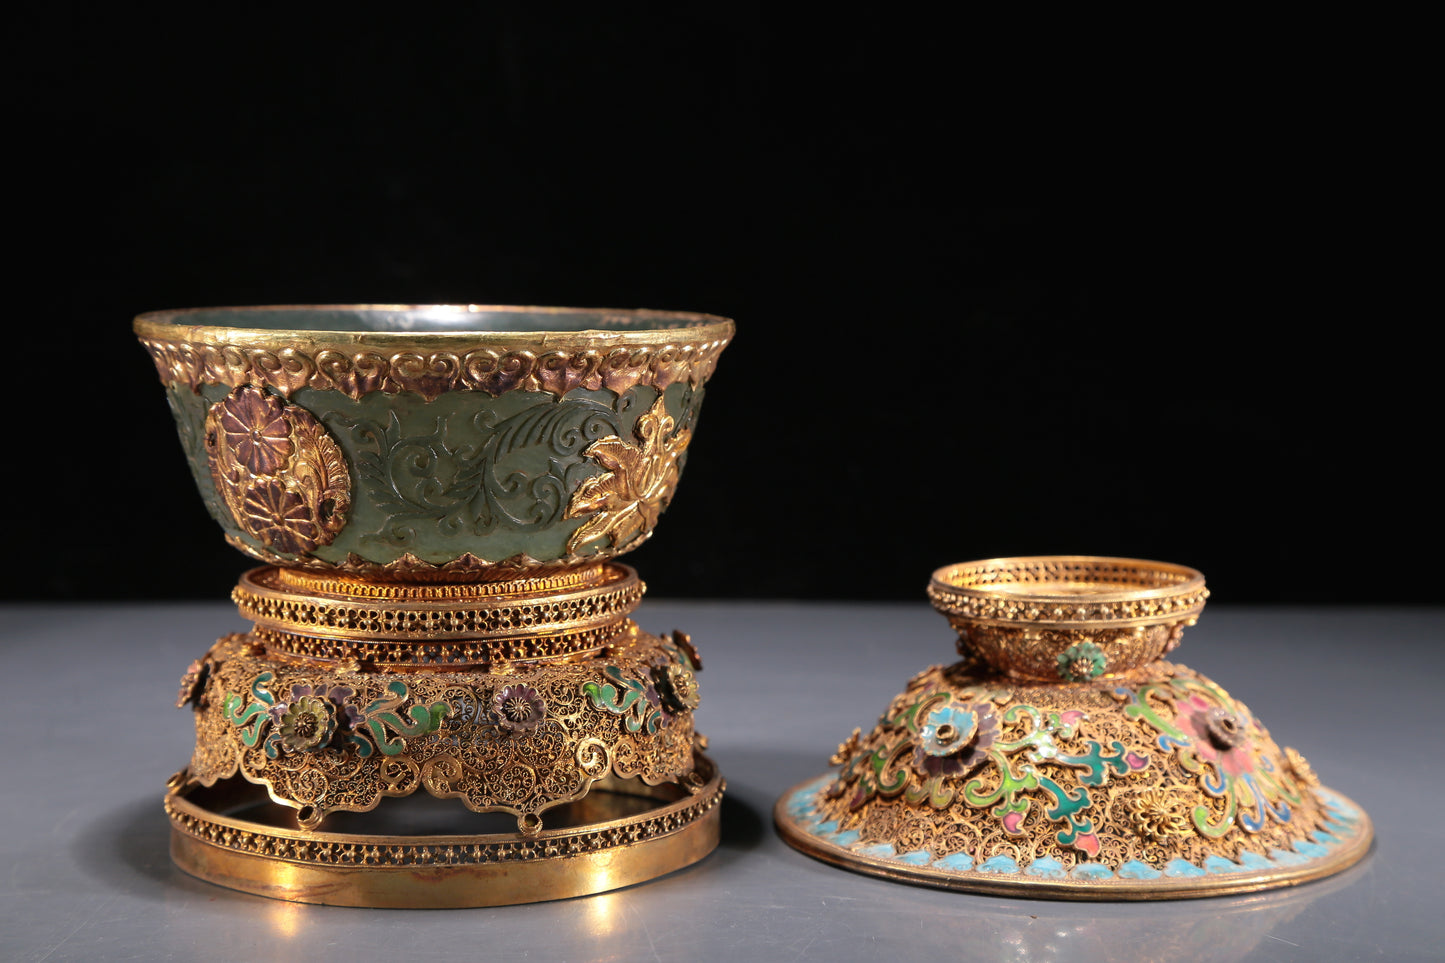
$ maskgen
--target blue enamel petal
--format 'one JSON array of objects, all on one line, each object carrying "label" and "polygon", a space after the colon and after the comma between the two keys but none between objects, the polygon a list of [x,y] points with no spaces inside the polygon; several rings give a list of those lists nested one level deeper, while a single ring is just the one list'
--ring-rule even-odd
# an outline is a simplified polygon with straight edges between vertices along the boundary
[{"label": "blue enamel petal", "polygon": [[1164,875],[1170,877],[1198,877],[1206,875],[1205,870],[1183,859],[1174,859],[1164,866]]},{"label": "blue enamel petal", "polygon": [[1058,860],[1047,857],[1043,857],[1036,860],[1025,869],[1025,874],[1031,876],[1056,879],[1064,879],[1066,874],[1062,865]]},{"label": "blue enamel petal", "polygon": [[1119,877],[1125,879],[1132,879],[1149,880],[1156,879],[1163,875],[1160,871],[1139,860],[1131,860],[1122,865],[1117,873]]}]

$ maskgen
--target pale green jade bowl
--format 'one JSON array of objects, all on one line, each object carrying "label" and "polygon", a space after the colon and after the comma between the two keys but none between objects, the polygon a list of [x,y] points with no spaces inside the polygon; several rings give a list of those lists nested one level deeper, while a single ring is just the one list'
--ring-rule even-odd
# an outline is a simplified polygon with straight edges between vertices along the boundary
[{"label": "pale green jade bowl", "polygon": [[614,557],[644,542],[675,492],[709,375],[735,330],[731,320],[702,314],[534,307],[349,305],[212,308],[147,313],[135,318],[134,330],[158,367],[191,468],[206,504],[234,547],[269,563],[376,578],[482,581],[528,577]]}]

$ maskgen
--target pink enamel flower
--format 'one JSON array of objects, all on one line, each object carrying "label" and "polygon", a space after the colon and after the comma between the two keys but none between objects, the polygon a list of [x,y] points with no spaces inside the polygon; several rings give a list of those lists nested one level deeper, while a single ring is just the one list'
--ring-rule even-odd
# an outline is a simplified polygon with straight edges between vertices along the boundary
[{"label": "pink enamel flower", "polygon": [[1258,755],[1253,737],[1254,723],[1247,715],[1212,703],[1197,694],[1176,702],[1177,715],[1173,725],[1189,737],[1194,752],[1200,760],[1213,763],[1230,776],[1234,777],[1255,772]]}]

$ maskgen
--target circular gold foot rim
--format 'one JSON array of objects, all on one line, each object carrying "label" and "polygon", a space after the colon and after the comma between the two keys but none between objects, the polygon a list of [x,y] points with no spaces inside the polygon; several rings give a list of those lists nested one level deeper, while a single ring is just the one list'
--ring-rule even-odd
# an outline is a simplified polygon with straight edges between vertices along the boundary
[{"label": "circular gold foot rim", "polygon": [[[675,798],[677,787],[636,785],[630,796],[644,795],[659,804],[640,813],[527,836],[517,833],[441,836],[364,835],[281,829],[208,811],[187,797],[187,789],[169,792],[164,802],[172,823],[171,857],[182,870],[208,882],[260,896],[307,903],[380,908],[458,908],[520,904],[595,894],[650,880],[695,863],[715,849],[720,837],[720,803],[726,784],[712,762],[699,753],[695,765],[706,781],[699,793]],[[591,795],[614,796],[594,785]]]},{"label": "circular gold foot rim", "polygon": [[1292,853],[1261,868],[1213,866],[1154,870],[1151,878],[1110,872],[1109,878],[1072,878],[1066,873],[1030,875],[1030,868],[990,871],[975,867],[966,859],[926,861],[926,854],[883,855],[874,847],[859,846],[809,815],[812,798],[834,779],[830,774],[796,786],[777,800],[773,817],[782,839],[800,852],[845,869],[895,880],[959,891],[1050,899],[1102,901],[1183,899],[1247,893],[1296,885],[1334,874],[1354,865],[1368,853],[1373,835],[1372,823],[1362,809],[1344,796],[1324,788],[1318,790],[1334,820],[1328,842],[1309,843],[1309,851],[1318,855]]}]

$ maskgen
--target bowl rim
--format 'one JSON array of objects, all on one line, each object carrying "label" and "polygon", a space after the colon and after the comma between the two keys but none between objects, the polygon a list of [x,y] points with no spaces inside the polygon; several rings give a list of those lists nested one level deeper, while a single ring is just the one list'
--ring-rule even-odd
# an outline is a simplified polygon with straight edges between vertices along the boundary
[{"label": "bowl rim", "polygon": [[[736,327],[730,318],[703,313],[638,308],[626,309],[448,303],[424,304],[333,304],[327,303],[194,307],[143,312],[133,319],[133,331],[140,338],[208,344],[294,345],[299,342],[394,347],[457,347],[461,345],[511,348],[523,343],[551,347],[582,345],[596,347],[659,345],[686,342],[730,340]],[[209,312],[260,313],[280,311],[356,311],[488,313],[501,312],[553,315],[595,315],[607,322],[603,327],[552,330],[468,329],[411,331],[314,328],[259,328],[219,324],[185,324],[184,316]],[[671,327],[654,326],[648,322],[671,322]]]},{"label": "bowl rim", "polygon": [[[1170,598],[1197,593],[1205,588],[1205,578],[1201,571],[1175,563],[1126,557],[1082,555],[1038,555],[1034,556],[1007,556],[954,563],[941,567],[933,572],[930,583],[935,596],[939,594],[986,599],[1007,599],[1020,603],[1054,604],[1074,607],[1125,601]],[[1067,593],[999,591],[989,585],[964,584],[959,575],[963,570],[1002,571],[1044,566],[1049,564],[1125,568],[1171,576],[1167,583],[1153,587],[1123,586],[1113,591]]]}]

